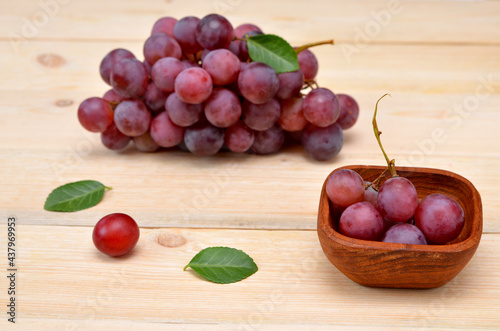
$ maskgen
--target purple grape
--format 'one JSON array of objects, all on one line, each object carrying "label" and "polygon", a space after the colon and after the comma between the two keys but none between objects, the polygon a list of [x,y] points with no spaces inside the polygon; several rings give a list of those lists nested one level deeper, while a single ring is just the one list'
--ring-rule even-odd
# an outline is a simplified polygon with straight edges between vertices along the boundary
[{"label": "purple grape", "polygon": [[230,44],[227,49],[230,51],[239,58],[239,43],[238,45],[237,40],[232,40]]},{"label": "purple grape", "polygon": [[326,192],[331,202],[340,207],[347,207],[355,203],[363,201],[365,190],[365,186],[364,181],[358,173],[349,169],[340,169],[333,173],[328,179],[326,186]]},{"label": "purple grape", "polygon": [[285,140],[284,133],[282,129],[276,126],[275,126],[267,130],[255,132],[255,136],[253,146],[252,144],[252,149],[255,153],[264,155],[274,153],[279,151],[283,145]]},{"label": "purple grape", "polygon": [[282,100],[280,104],[282,111],[278,122],[282,129],[291,132],[299,131],[303,130],[308,123],[303,114],[303,97],[298,97]]},{"label": "purple grape", "polygon": [[202,67],[209,73],[212,79],[214,85],[226,85],[235,81],[238,77],[240,69],[240,61],[237,56],[230,51],[226,49],[218,49],[209,52],[204,58]]},{"label": "purple grape", "polygon": [[189,68],[181,72],[177,77],[175,81],[175,91],[179,99],[185,103],[196,104],[204,102],[211,95],[213,87],[212,80],[208,72],[201,68]]},{"label": "purple grape", "polygon": [[324,127],[328,126],[336,122],[340,114],[340,105],[334,93],[328,89],[324,88],[318,88],[309,92],[304,99],[303,108],[303,112],[306,119],[311,123],[317,126]]},{"label": "purple grape", "polygon": [[281,99],[287,99],[298,96],[301,90],[304,83],[304,76],[301,70],[290,72],[283,73],[277,74],[280,82],[279,88],[276,94],[277,97]]},{"label": "purple grape", "polygon": [[351,128],[356,122],[358,118],[359,114],[359,107],[355,99],[348,95],[344,94],[335,94],[339,102],[340,108],[340,113],[337,121],[343,130]]},{"label": "purple grape", "polygon": [[104,146],[109,149],[114,150],[120,150],[126,148],[129,143],[131,139],[130,137],[125,135],[119,131],[115,124],[111,124],[105,131],[101,133],[101,140]]},{"label": "purple grape", "polygon": [[225,130],[225,143],[229,150],[236,153],[241,153],[245,152],[250,149],[253,144],[255,137],[253,130],[247,127],[243,121],[239,121]]},{"label": "purple grape", "polygon": [[302,51],[297,55],[300,69],[303,73],[304,75],[304,79],[307,81],[313,80],[316,76],[318,71],[319,66],[316,57],[310,50],[307,49]]},{"label": "purple grape", "polygon": [[196,38],[198,42],[203,48],[211,50],[222,48],[227,48],[231,42],[232,38],[233,28],[230,22],[224,17],[220,15],[216,14],[209,14],[201,19],[197,26],[196,31]]},{"label": "purple grape", "polygon": [[[377,200],[378,196],[378,192],[372,187],[374,186],[370,186],[366,189],[365,189],[363,201],[366,201],[371,203],[376,207],[378,207]],[[365,185],[367,184],[366,182]]]},{"label": "purple grape", "polygon": [[200,45],[196,39],[196,29],[200,20],[199,18],[192,16],[188,16],[183,18],[176,23],[173,31],[175,38],[178,42],[185,54],[191,54],[196,53],[204,48]]},{"label": "purple grape", "polygon": [[104,57],[100,64],[100,74],[103,80],[109,85],[111,85],[111,74],[114,63],[126,58],[135,58],[134,54],[129,51],[125,49],[118,48],[111,51]]},{"label": "purple grape", "polygon": [[168,113],[170,120],[175,124],[182,127],[187,127],[192,125],[196,123],[200,118],[203,108],[203,104],[190,104],[182,102],[178,97],[176,93],[170,94],[165,103],[165,108]]},{"label": "purple grape", "polygon": [[208,156],[215,155],[222,147],[224,143],[224,130],[216,127],[207,122],[200,122],[186,129],[184,140],[185,145],[191,153],[201,156]]},{"label": "purple grape", "polygon": [[173,92],[175,88],[175,80],[178,75],[185,69],[185,65],[179,60],[175,58],[171,57],[167,57],[159,60],[153,65],[151,73],[151,77],[156,86],[160,89],[167,92]]},{"label": "purple grape", "polygon": [[397,243],[405,244],[428,245],[425,237],[421,230],[416,226],[411,224],[405,223],[398,223],[389,228],[385,233],[381,240],[382,242]]},{"label": "purple grape", "polygon": [[318,127],[312,124],[308,124],[303,131],[302,136],[302,144],[307,154],[314,159],[324,161],[336,156],[341,150],[343,143],[343,133],[340,127],[337,123],[335,123],[327,127]]},{"label": "purple grape", "polygon": [[431,242],[438,244],[445,244],[457,238],[460,234],[464,226],[465,218],[463,208],[454,199],[442,194],[436,193],[428,196],[421,201],[415,212],[415,224]]},{"label": "purple grape", "polygon": [[151,35],[158,33],[163,33],[168,35],[172,37],[174,37],[174,27],[178,20],[172,17],[162,17],[156,21],[152,29]]},{"label": "purple grape", "polygon": [[372,240],[374,241],[379,239],[383,232],[384,226],[384,221],[379,211],[369,202],[358,202],[351,205],[345,209],[340,218],[339,223],[339,230],[341,234],[348,236],[352,238],[367,240]]},{"label": "purple grape", "polygon": [[136,149],[142,152],[154,152],[160,147],[152,138],[149,131],[147,131],[147,132],[140,136],[134,137],[133,140]]},{"label": "purple grape", "polygon": [[205,107],[204,109],[207,120],[216,127],[225,128],[235,124],[240,118],[242,111],[239,99],[234,93],[224,88],[218,87],[213,89],[213,91],[209,98],[205,102]]},{"label": "purple grape", "polygon": [[140,136],[147,131],[151,122],[151,114],[144,103],[139,100],[127,100],[122,102],[115,108],[114,115],[114,121],[118,129],[124,134],[130,137]]},{"label": "purple grape", "polygon": [[181,48],[177,41],[172,37],[166,34],[162,33],[157,33],[150,36],[146,41],[143,48],[144,56],[147,62],[152,66],[160,59],[166,57],[172,57],[180,59],[182,54]]},{"label": "purple grape", "polygon": [[85,100],[79,105],[77,113],[78,118],[81,125],[87,130],[93,132],[102,132],[106,130],[113,122],[113,111],[110,105],[107,101],[102,98],[92,97]]},{"label": "purple grape", "polygon": [[238,79],[238,86],[241,93],[247,100],[255,104],[260,104],[268,102],[274,97],[279,88],[279,79],[274,69],[268,65],[260,62],[252,62],[242,67]]},{"label": "purple grape", "polygon": [[243,103],[243,120],[248,127],[254,130],[259,131],[263,131],[272,128],[279,118],[281,113],[281,108],[280,104],[276,98],[272,98],[271,100],[265,103],[261,104],[254,104],[246,100]]},{"label": "purple grape", "polygon": [[403,177],[392,177],[384,182],[380,188],[378,194],[377,202],[379,210],[384,217],[392,221],[399,222],[407,222],[414,214],[418,204],[418,199],[417,192],[413,184],[407,179]]},{"label": "purple grape", "polygon": [[170,93],[161,90],[152,82],[150,82],[143,98],[143,100],[147,107],[154,113],[158,113],[164,110],[166,100]]},{"label": "purple grape", "polygon": [[116,104],[125,99],[118,94],[112,89],[110,89],[104,94],[102,98],[111,104],[112,103]]},{"label": "purple grape", "polygon": [[151,137],[159,146],[166,147],[172,147],[177,145],[183,140],[184,134],[184,128],[178,126],[173,123],[170,119],[167,112],[165,111],[156,116],[152,121],[150,131]]},{"label": "purple grape", "polygon": [[136,59],[130,58],[126,58],[114,63],[111,76],[111,84],[116,93],[125,98],[139,98],[145,94],[149,82],[149,74],[144,64]]}]

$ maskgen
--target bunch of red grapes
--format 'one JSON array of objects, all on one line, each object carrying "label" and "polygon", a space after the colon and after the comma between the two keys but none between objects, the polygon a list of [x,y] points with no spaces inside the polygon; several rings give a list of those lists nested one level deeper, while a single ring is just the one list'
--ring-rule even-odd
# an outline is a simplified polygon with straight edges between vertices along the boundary
[{"label": "bunch of red grapes", "polygon": [[[102,96],[85,99],[78,108],[78,118],[84,128],[93,132],[100,132],[102,142],[108,149],[121,150],[132,141],[138,150],[148,152],[175,146],[201,156],[214,155],[223,148],[236,153],[250,152],[260,154],[267,154],[279,151],[287,141],[296,142],[300,141],[308,155],[317,160],[326,160],[338,154],[343,144],[343,130],[352,127],[358,118],[359,111],[358,104],[351,96],[344,94],[335,94],[328,89],[318,87],[314,80],[318,71],[318,62],[314,54],[307,48],[298,54],[299,70],[278,74],[270,65],[260,62],[252,62],[249,55],[246,38],[261,34],[261,29],[253,24],[243,24],[234,29],[229,21],[221,15],[211,14],[200,19],[190,15],[179,20],[169,17],[160,18],[155,24],[151,35],[144,44],[144,61],[138,60],[130,51],[123,49],[114,49],[105,56],[100,65],[100,73],[103,80],[113,88]],[[301,92],[304,88],[313,88],[306,96]]]},{"label": "bunch of red grapes", "polygon": [[464,225],[464,212],[460,204],[450,197],[439,193],[429,195],[419,202],[417,192],[411,181],[404,177],[394,176],[383,183],[377,191],[370,183],[366,183],[358,173],[349,169],[340,169],[333,173],[329,178],[326,185],[326,192],[333,207],[342,211],[339,222],[339,232],[352,238],[396,243],[426,245],[430,243],[435,244],[445,244],[457,238],[461,232]]}]

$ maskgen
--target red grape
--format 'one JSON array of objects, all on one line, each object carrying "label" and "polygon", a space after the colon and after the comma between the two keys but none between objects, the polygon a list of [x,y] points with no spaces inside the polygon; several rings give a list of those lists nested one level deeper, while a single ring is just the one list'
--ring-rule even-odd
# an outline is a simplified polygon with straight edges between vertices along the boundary
[{"label": "red grape", "polygon": [[374,186],[369,186],[365,191],[363,201],[366,201],[371,203],[376,207],[378,207],[377,200],[378,196],[378,192],[372,187]]},{"label": "red grape", "polygon": [[149,75],[148,71],[143,63],[134,58],[125,58],[113,64],[111,76],[111,84],[116,93],[125,98],[140,98],[145,93],[149,83]]},{"label": "red grape", "polygon": [[261,131],[267,130],[274,126],[274,125],[279,118],[281,113],[281,108],[280,104],[276,98],[272,98],[271,100],[265,103],[261,104],[254,104],[246,100],[243,103],[243,119],[246,125],[250,128],[254,130]]},{"label": "red grape", "polygon": [[101,97],[109,103],[118,103],[125,99],[118,94],[112,89],[110,89]]},{"label": "red grape", "polygon": [[195,155],[204,156],[208,156],[215,155],[222,147],[224,143],[224,130],[216,127],[207,122],[204,121],[187,128],[184,137],[184,142],[188,150]]},{"label": "red grape", "polygon": [[101,133],[101,141],[106,148],[113,150],[121,150],[128,146],[131,139],[130,137],[125,135],[119,131],[115,124],[111,124],[105,131]]},{"label": "red grape", "polygon": [[136,149],[142,152],[153,152],[157,150],[160,147],[152,138],[149,131],[147,131],[147,132],[140,136],[134,137],[133,140]]},{"label": "red grape", "polygon": [[111,85],[111,75],[113,64],[125,58],[135,58],[134,54],[129,51],[125,49],[118,48],[111,51],[104,57],[100,64],[100,74],[103,80],[109,85]]},{"label": "red grape", "polygon": [[255,137],[253,130],[247,127],[243,121],[239,121],[225,130],[225,143],[229,150],[236,153],[241,153],[245,152],[250,149],[253,144]]},{"label": "red grape", "polygon": [[365,185],[361,176],[355,171],[348,169],[340,169],[333,173],[329,178],[326,185],[326,192],[331,202],[340,207],[347,207],[355,203],[363,201],[365,190]]},{"label": "red grape", "polygon": [[294,98],[286,99],[281,101],[281,114],[278,122],[282,129],[292,132],[299,131],[303,130],[308,123],[303,114],[303,97],[296,97]]},{"label": "red grape", "polygon": [[208,121],[215,126],[222,128],[228,127],[236,123],[240,117],[242,112],[240,101],[234,93],[224,88],[218,87],[213,89],[212,93],[209,98],[205,102],[205,108],[204,106],[205,115]]},{"label": "red grape", "polygon": [[201,68],[189,68],[180,73],[175,80],[175,91],[179,99],[185,103],[196,104],[204,102],[211,95],[213,86],[212,80],[208,72]]},{"label": "red grape", "polygon": [[401,222],[407,222],[414,214],[418,204],[418,198],[416,190],[413,184],[407,179],[403,177],[392,177],[383,183],[379,190],[378,194],[377,203],[381,213],[384,217],[392,221]]},{"label": "red grape", "polygon": [[184,135],[184,128],[178,126],[173,123],[170,119],[166,110],[158,115],[152,120],[151,124],[150,133],[152,138],[159,146],[166,147],[171,147],[175,146],[180,143],[183,139]]},{"label": "red grape", "polygon": [[89,131],[94,132],[102,132],[106,130],[113,122],[113,111],[110,105],[107,101],[102,98],[96,97],[92,97],[85,100],[79,105],[77,113],[78,118],[80,123],[83,127]]},{"label": "red grape", "polygon": [[389,228],[384,235],[381,240],[382,242],[397,243],[407,244],[428,245],[425,237],[421,230],[417,226],[407,223],[398,223]]},{"label": "red grape", "polygon": [[171,57],[166,57],[158,60],[153,66],[151,72],[151,77],[156,86],[160,89],[167,92],[174,92],[175,81],[176,77],[184,70],[185,70],[185,66],[179,59]]},{"label": "red grape", "polygon": [[150,82],[146,90],[143,100],[147,107],[154,113],[158,113],[164,110],[166,100],[170,93],[163,91],[156,86],[154,82]]},{"label": "red grape", "polygon": [[158,33],[163,33],[168,35],[172,37],[174,37],[174,27],[178,20],[172,17],[162,17],[156,21],[152,29],[151,35]]},{"label": "red grape", "polygon": [[133,218],[125,214],[119,213],[113,213],[104,217],[95,225],[92,236],[94,244],[98,250],[107,255],[114,257],[121,256],[127,253],[135,247],[139,239],[140,233],[139,227]]},{"label": "red grape", "polygon": [[178,42],[184,52],[188,54],[198,53],[197,52],[203,49],[200,45],[196,39],[196,29],[200,20],[200,19],[194,16],[187,16],[178,21],[175,25],[173,31],[175,38]]},{"label": "red grape", "polygon": [[325,127],[335,123],[339,116],[340,112],[340,106],[334,93],[328,89],[324,88],[317,88],[308,93],[304,99],[303,110],[304,115],[307,120],[316,126]]},{"label": "red grape", "polygon": [[282,129],[276,126],[275,126],[267,130],[255,132],[254,142],[252,146],[252,150],[258,154],[269,154],[274,153],[280,150],[284,143],[285,138],[284,133]]},{"label": "red grape", "polygon": [[461,206],[454,199],[442,194],[436,193],[428,196],[421,201],[415,212],[415,225],[418,226],[429,240],[437,244],[444,244],[458,237],[464,225],[464,212]]},{"label": "red grape", "polygon": [[181,48],[177,41],[172,37],[166,34],[162,33],[157,33],[150,36],[145,42],[143,50],[144,56],[147,62],[152,66],[160,59],[166,57],[172,57],[180,59],[182,54]]},{"label": "red grape", "polygon": [[265,63],[257,62],[252,62],[242,67],[238,79],[238,86],[241,93],[247,100],[255,104],[260,104],[265,103],[271,100],[279,89],[279,79],[274,69]]},{"label": "red grape", "polygon": [[196,31],[196,39],[201,46],[206,49],[211,50],[228,47],[232,39],[233,28],[230,22],[224,17],[220,15],[216,14],[209,14],[201,19],[197,26]]},{"label": "red grape", "polygon": [[240,69],[240,61],[237,56],[230,51],[226,49],[218,49],[208,53],[205,57],[203,61],[203,67],[210,75],[212,79],[214,85],[225,85],[234,82],[238,77]]},{"label": "red grape", "polygon": [[358,202],[346,208],[342,214],[339,221],[339,230],[342,234],[353,238],[367,240],[378,240],[383,233],[384,225],[384,220],[379,211],[369,202]]},{"label": "red grape", "polygon": [[196,123],[200,118],[203,108],[203,104],[190,104],[182,102],[178,97],[176,93],[170,94],[165,103],[165,108],[168,113],[170,120],[175,124],[179,126],[184,127],[190,126]]},{"label": "red grape", "polygon": [[114,117],[114,121],[118,129],[124,134],[131,137],[139,136],[143,134],[148,130],[151,120],[151,114],[144,103],[139,100],[127,100],[122,102],[115,108]]},{"label": "red grape", "polygon": [[316,77],[318,70],[319,67],[318,62],[315,55],[308,49],[302,51],[297,55],[300,69],[303,73],[304,75],[304,79],[308,81],[312,80]]},{"label": "red grape", "polygon": [[336,156],[340,151],[343,145],[343,133],[340,127],[337,123],[335,123],[327,127],[318,127],[312,124],[308,124],[302,132],[302,144],[307,154],[314,159],[324,161]]},{"label": "red grape", "polygon": [[302,88],[304,81],[304,76],[301,70],[290,72],[282,73],[278,74],[279,82],[280,82],[278,92],[277,90],[276,96],[281,99],[286,99],[298,96]]},{"label": "red grape", "polygon": [[358,118],[359,114],[359,107],[355,99],[348,95],[344,94],[335,94],[339,102],[340,108],[340,114],[337,121],[343,130],[351,128],[356,122]]}]

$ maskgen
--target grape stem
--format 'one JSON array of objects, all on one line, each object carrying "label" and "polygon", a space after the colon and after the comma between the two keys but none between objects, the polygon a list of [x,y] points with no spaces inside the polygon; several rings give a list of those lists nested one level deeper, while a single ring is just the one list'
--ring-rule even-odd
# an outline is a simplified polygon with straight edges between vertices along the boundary
[{"label": "grape stem", "polygon": [[323,45],[330,45],[328,44],[334,45],[334,41],[333,39],[331,40],[321,41],[319,42],[309,43],[299,47],[295,48],[295,53],[298,54],[304,50],[313,47]]},{"label": "grape stem", "polygon": [[390,160],[385,151],[382,145],[381,141],[380,136],[382,133],[378,128],[376,117],[378,109],[378,104],[381,99],[388,95],[390,96],[390,94],[386,93],[381,97],[377,100],[376,104],[372,123],[375,136],[384,156],[388,166],[388,169],[393,177],[398,176],[396,171],[395,168],[395,161],[394,159]]}]

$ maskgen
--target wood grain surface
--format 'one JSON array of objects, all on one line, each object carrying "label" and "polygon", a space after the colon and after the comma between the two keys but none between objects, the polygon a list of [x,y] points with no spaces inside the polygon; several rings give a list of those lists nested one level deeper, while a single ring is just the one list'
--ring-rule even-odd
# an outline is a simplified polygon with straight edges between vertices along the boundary
[{"label": "wood grain surface", "polygon": [[[352,1],[146,0],[142,1],[0,0],[0,218],[0,245],[4,250],[2,266],[7,270],[7,217],[15,217],[18,225],[17,325],[8,322],[6,313],[0,320],[0,329],[47,330],[98,330],[121,329],[226,330],[409,329],[500,329],[500,176],[500,1],[422,1],[376,0]],[[225,15],[235,25],[253,21],[266,32],[279,34],[294,45],[335,38],[337,45],[315,48],[320,65],[318,83],[338,93],[349,93],[358,100],[361,112],[357,125],[345,132],[345,144],[340,154],[328,162],[317,162],[307,158],[301,147],[290,147],[275,155],[261,156],[223,154],[205,159],[177,151],[141,155],[131,147],[118,153],[105,149],[96,134],[85,132],[76,119],[77,105],[87,97],[102,95],[108,88],[99,77],[98,66],[103,56],[114,47],[128,48],[142,59],[142,46],[155,20],[162,16],[203,16],[214,11]],[[315,229],[322,182],[333,169],[350,164],[383,165],[384,161],[372,132],[371,119],[376,100],[385,93],[393,95],[380,103],[378,118],[385,149],[398,165],[445,169],[460,174],[472,182],[481,195],[483,206],[483,236],[475,256],[455,279],[441,288],[420,291],[365,288],[351,281],[330,264],[322,252]],[[260,271],[244,281],[228,285],[211,284],[183,268],[201,248],[224,245],[242,249],[255,259]],[[131,256],[113,260],[98,253],[91,241],[92,227],[102,216],[114,212],[129,213],[141,226],[141,240]],[[55,213],[42,210],[44,201],[50,190],[66,182],[94,178],[113,188],[96,207],[76,213]],[[1,276],[0,304],[8,304],[8,278]]]}]

